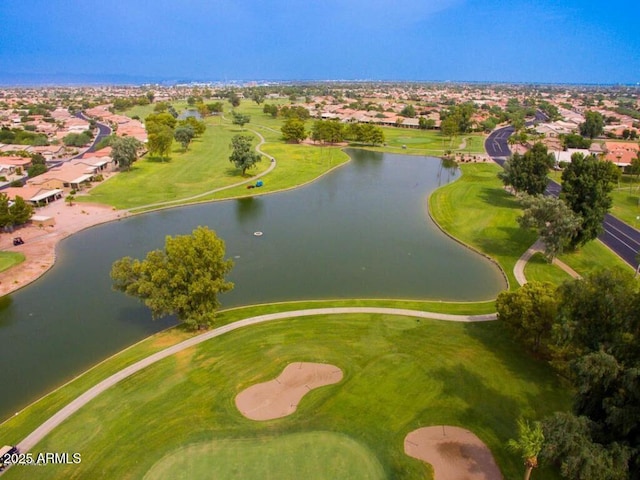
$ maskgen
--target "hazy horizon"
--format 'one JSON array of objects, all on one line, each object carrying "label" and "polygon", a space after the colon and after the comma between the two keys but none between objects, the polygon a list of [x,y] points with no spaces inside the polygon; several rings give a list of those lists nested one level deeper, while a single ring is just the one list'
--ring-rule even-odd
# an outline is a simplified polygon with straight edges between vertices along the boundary
[{"label": "hazy horizon", "polygon": [[515,0],[507,5],[496,0],[406,0],[400,4],[389,0],[319,0],[295,3],[282,0],[189,0],[177,3],[167,0],[158,0],[152,6],[141,0],[96,3],[79,0],[25,0],[21,2],[0,2],[0,65],[0,84],[52,84],[58,79],[93,79],[97,83],[122,83],[122,79],[130,78],[132,84],[169,82],[252,80],[279,81],[365,80],[378,81],[514,83],[599,85],[637,85],[640,80],[640,41],[633,12],[635,4],[626,0],[612,4],[598,1]]}]

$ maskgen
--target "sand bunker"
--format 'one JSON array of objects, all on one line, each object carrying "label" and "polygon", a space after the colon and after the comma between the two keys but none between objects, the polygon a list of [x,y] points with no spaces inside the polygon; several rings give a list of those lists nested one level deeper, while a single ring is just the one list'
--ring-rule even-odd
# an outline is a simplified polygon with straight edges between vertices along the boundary
[{"label": "sand bunker", "polygon": [[301,398],[314,388],[337,383],[343,378],[343,373],[338,367],[326,364],[299,362],[300,363],[289,364],[278,377],[270,381],[254,385],[239,393],[236,397],[235,402],[238,409],[244,416],[253,420],[268,420],[283,417],[294,413]]},{"label": "sand bunker", "polygon": [[503,478],[490,451],[478,437],[466,429],[449,426],[435,426],[418,429],[410,433],[405,437],[404,446],[405,453],[410,456],[427,462],[433,466],[435,480],[446,480],[450,479],[463,480],[499,480]]}]

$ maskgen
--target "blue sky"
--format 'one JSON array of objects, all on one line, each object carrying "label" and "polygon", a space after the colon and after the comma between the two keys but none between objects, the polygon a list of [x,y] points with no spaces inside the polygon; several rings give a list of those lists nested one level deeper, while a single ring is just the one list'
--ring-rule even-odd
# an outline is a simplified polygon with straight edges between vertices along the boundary
[{"label": "blue sky", "polygon": [[580,0],[555,1],[439,0],[191,0],[1,0],[0,5],[0,74],[121,74],[159,79],[239,80],[346,79],[600,83],[640,83],[640,32],[637,3],[627,0],[611,2]]}]

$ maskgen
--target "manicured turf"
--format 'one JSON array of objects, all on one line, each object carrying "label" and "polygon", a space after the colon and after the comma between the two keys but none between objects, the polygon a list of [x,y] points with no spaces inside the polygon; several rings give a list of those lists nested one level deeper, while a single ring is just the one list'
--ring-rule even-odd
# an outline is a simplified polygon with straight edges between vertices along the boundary
[{"label": "manicured turf", "polygon": [[640,219],[637,218],[640,216],[640,184],[635,176],[632,178],[628,175],[623,175],[620,187],[615,189],[612,193],[613,205],[611,213],[619,219],[636,228],[640,228]]},{"label": "manicured turf", "polygon": [[[298,432],[334,432],[342,434],[374,454],[384,470],[386,478],[429,478],[426,465],[403,454],[403,439],[407,433],[422,426],[444,424],[463,426],[473,431],[491,448],[507,479],[521,476],[521,459],[506,450],[506,441],[516,435],[516,419],[521,415],[536,419],[569,406],[569,393],[546,365],[527,358],[497,323],[466,324],[382,315],[335,315],[279,321],[237,330],[164,360],[109,389],[59,427],[33,450],[82,452],[82,464],[15,468],[8,472],[7,479],[20,478],[27,470],[31,478],[141,478],[160,460],[187,446],[243,439],[257,445]],[[267,422],[249,421],[235,409],[234,395],[251,385],[275,377],[289,362],[314,361],[338,365],[346,375],[341,383],[314,390],[305,396],[294,415]],[[230,459],[239,458],[247,450],[240,444]],[[556,478],[552,473],[540,471],[541,478]],[[16,432],[9,436],[0,428],[1,436],[11,441]]]},{"label": "manicured turf", "polygon": [[[499,263],[508,277],[511,288],[518,288],[513,274],[513,268],[517,260],[536,240],[535,232],[521,229],[516,220],[523,212],[515,197],[505,192],[496,176],[501,168],[494,164],[463,164],[459,166],[463,174],[460,179],[435,191],[431,196],[429,204],[432,217],[447,233],[488,255]],[[619,265],[624,266],[624,262],[599,241],[592,241],[577,251],[564,254],[558,257],[582,275],[595,270]],[[534,267],[526,270],[528,280],[549,281],[554,272],[558,272],[559,278],[553,283],[560,283],[567,275],[559,269]]]},{"label": "manicured turf", "polygon": [[237,183],[268,168],[269,162],[263,161],[247,172],[247,177],[242,177],[239,172],[228,160],[230,153],[229,145],[233,136],[240,133],[255,137],[257,144],[257,137],[247,130],[241,131],[237,126],[223,125],[215,125],[215,119],[207,119],[208,128],[202,137],[191,142],[188,152],[182,152],[182,148],[175,143],[170,162],[160,162],[150,157],[145,157],[135,162],[131,170],[119,174],[93,189],[89,195],[76,197],[78,201],[96,202],[112,205],[118,208],[130,208],[165,201],[185,198],[217,188]]},{"label": "manicured turf", "polygon": [[253,438],[246,439],[216,440],[187,446],[170,453],[163,458],[144,476],[145,480],[183,479],[187,480],[203,478],[236,479],[240,480],[287,479],[323,480],[334,478],[373,480],[385,478],[384,471],[374,455],[363,446],[343,435],[329,432],[308,432],[258,440]]},{"label": "manicured turf", "polygon": [[522,212],[515,197],[505,192],[500,181],[497,177],[500,167],[492,163],[488,164],[460,164],[463,175],[460,179],[435,191],[431,196],[429,202],[430,213],[434,219],[447,233],[486,254],[498,262],[506,274],[511,288],[517,288],[517,283],[513,274],[513,268],[517,260],[536,240],[535,233],[520,228],[516,219]]},{"label": "manicured turf", "polygon": [[0,272],[1,272],[10,268],[13,266],[23,262],[25,260],[25,256],[21,253],[0,251]]},{"label": "manicured turf", "polygon": [[[442,156],[446,150],[450,150],[468,154],[472,154],[485,153],[484,146],[484,136],[477,134],[467,134],[456,137],[451,141],[447,138],[442,136],[438,130],[424,130],[403,128],[383,127],[385,138],[386,147],[366,148],[379,151],[389,151],[395,153]],[[465,147],[460,149],[461,145]]]},{"label": "manicured turf", "polygon": [[541,282],[549,282],[558,285],[573,278],[571,276],[555,265],[548,263],[544,256],[540,253],[536,253],[531,258],[525,267],[525,277],[528,279],[534,279]]}]

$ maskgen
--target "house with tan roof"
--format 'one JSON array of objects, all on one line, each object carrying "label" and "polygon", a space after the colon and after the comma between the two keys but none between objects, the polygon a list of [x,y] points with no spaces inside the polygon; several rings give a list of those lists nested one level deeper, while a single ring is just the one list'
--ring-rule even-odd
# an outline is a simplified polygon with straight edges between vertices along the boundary
[{"label": "house with tan roof", "polygon": [[59,189],[61,190],[65,188],[76,190],[81,190],[83,186],[89,185],[97,171],[97,167],[84,164],[76,164],[64,163],[58,167],[53,168],[46,172],[27,181],[28,185],[51,190]]},{"label": "house with tan roof", "polygon": [[25,200],[35,206],[42,206],[62,198],[63,190],[59,189],[49,189],[38,186],[33,186],[27,185],[23,187],[10,187],[1,191],[8,196],[9,200],[15,201],[15,197],[19,196]]},{"label": "house with tan roof", "polygon": [[640,147],[637,143],[631,142],[604,142],[605,155],[605,159],[613,163],[618,166],[622,167],[630,165],[633,159],[637,157]]}]

